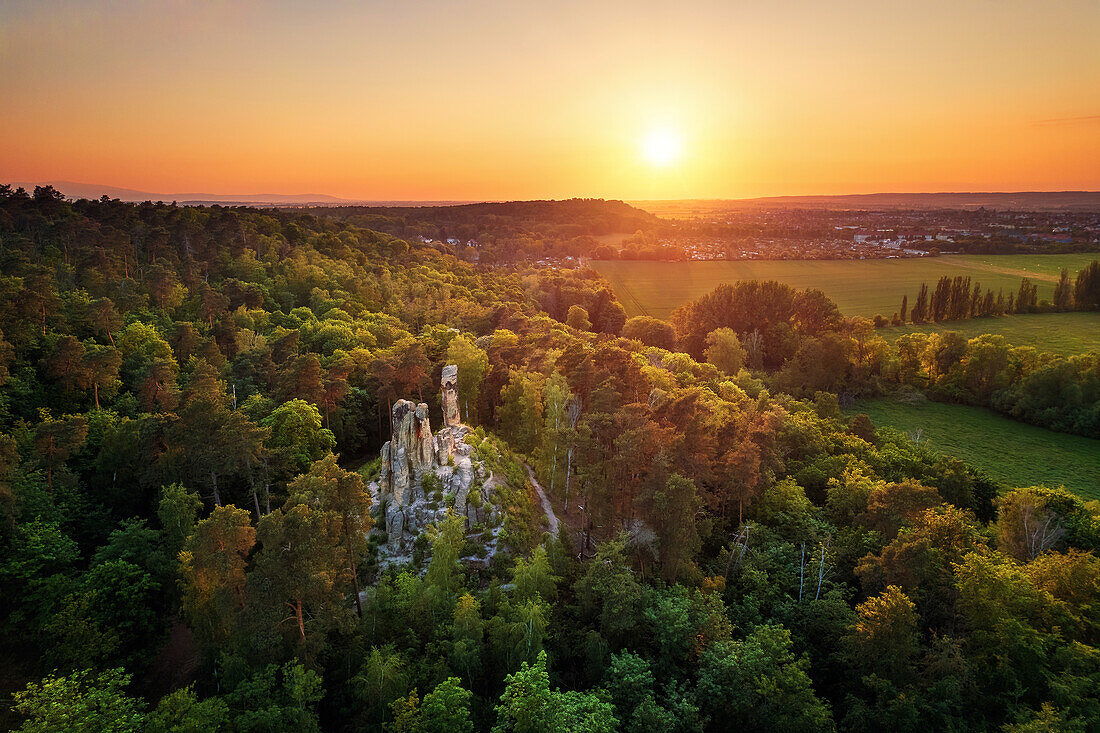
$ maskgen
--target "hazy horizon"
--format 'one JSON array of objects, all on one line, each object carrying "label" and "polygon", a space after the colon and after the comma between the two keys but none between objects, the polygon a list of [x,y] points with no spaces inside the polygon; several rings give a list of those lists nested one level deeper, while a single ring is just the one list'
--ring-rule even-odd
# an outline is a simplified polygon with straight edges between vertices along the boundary
[{"label": "hazy horizon", "polygon": [[[0,180],[0,184],[22,187],[29,191],[35,186],[53,186],[70,198],[97,198],[102,195],[127,201],[153,200],[195,202],[229,202],[250,203],[257,202],[334,205],[365,204],[383,206],[418,205],[458,205],[480,203],[495,203],[536,199],[428,199],[356,198],[337,196],[324,191],[301,192],[271,191],[250,192],[232,191],[147,191],[116,185],[58,180],[12,181]],[[842,194],[814,193],[789,194],[770,196],[724,197],[632,198],[618,196],[590,197],[634,203],[690,201],[707,202],[740,202],[791,199],[833,199],[895,196],[900,197],[957,196],[1064,195],[1069,194],[1100,195],[1100,190],[1052,190],[955,191],[867,191]],[[569,198],[590,198],[566,196],[559,199],[537,199],[544,200],[561,200]]]}]

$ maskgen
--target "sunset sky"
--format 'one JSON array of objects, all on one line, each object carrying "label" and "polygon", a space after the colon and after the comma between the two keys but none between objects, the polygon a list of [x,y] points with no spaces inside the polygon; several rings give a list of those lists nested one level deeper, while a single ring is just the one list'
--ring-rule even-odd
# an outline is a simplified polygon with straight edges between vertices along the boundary
[{"label": "sunset sky", "polygon": [[630,2],[217,2],[0,2],[0,181],[72,180],[167,193],[322,193],[361,199],[503,199],[590,196],[630,199],[908,191],[1100,189],[1100,3],[1095,0],[810,1]]}]

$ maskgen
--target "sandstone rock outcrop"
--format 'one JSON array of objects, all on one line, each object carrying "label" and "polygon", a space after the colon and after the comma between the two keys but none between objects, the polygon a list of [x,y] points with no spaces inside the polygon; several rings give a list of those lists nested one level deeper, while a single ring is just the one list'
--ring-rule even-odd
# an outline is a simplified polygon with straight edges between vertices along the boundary
[{"label": "sandstone rock outcrop", "polygon": [[[427,404],[400,399],[393,405],[391,419],[391,439],[381,450],[381,468],[377,484],[372,486],[378,502],[385,507],[385,530],[388,536],[387,544],[393,554],[401,554],[423,528],[445,516],[448,507],[468,516],[469,492],[477,486],[480,491],[487,473],[471,447],[465,440],[471,429],[459,419],[456,365],[444,366],[441,388],[441,402],[444,414],[444,426],[436,433],[432,434]],[[489,496],[486,490],[476,506],[482,505]],[[431,476],[432,496],[424,490]]]},{"label": "sandstone rock outcrop", "polygon": [[461,422],[457,392],[457,381],[458,369],[457,365],[447,365],[442,368],[441,383],[441,402],[443,413],[443,421],[444,427],[460,426]]},{"label": "sandstone rock outcrop", "polygon": [[401,399],[393,405],[391,417],[391,440],[383,446],[380,484],[384,495],[391,495],[398,505],[404,505],[410,499],[409,492],[412,482],[421,477],[426,470],[430,469],[435,460],[435,448],[426,403],[415,404],[410,401]]}]

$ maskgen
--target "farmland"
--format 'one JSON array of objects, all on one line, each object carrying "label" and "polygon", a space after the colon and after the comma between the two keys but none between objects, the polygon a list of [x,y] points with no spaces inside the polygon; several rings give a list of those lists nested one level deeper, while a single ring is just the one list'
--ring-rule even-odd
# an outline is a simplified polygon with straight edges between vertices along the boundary
[{"label": "farmland", "polygon": [[1088,499],[1100,499],[1100,441],[1051,431],[1011,420],[981,408],[924,401],[913,403],[886,399],[858,402],[846,411],[850,414],[867,413],[877,427],[890,426],[915,436],[919,430],[920,440],[939,452],[954,456],[987,473],[995,479],[1012,487],[1045,484],[1049,486],[1063,485]]},{"label": "farmland", "polygon": [[952,255],[939,257],[860,260],[751,260],[666,262],[650,261],[594,261],[590,264],[608,280],[630,316],[645,315],[667,319],[676,307],[711,290],[719,284],[745,280],[777,280],[798,288],[818,288],[834,301],[846,315],[872,316],[879,314],[889,317],[898,309],[903,294],[908,294],[911,304],[922,281],[933,287],[940,276],[967,275],[984,287],[1004,290],[1006,295],[1017,290],[1022,277],[1028,277],[1037,282],[1040,300],[1050,298],[1060,270],[1065,267],[1073,275],[1098,256],[1094,253],[1062,255]]},{"label": "farmland", "polygon": [[956,331],[968,339],[983,334],[1002,334],[1009,343],[1015,346],[1032,346],[1040,350],[1061,355],[1071,355],[1100,350],[1100,312],[1072,312],[1068,313],[1031,314],[1014,315],[996,318],[980,318],[935,324],[909,325],[880,329],[879,334],[891,342],[899,336],[913,332]]}]

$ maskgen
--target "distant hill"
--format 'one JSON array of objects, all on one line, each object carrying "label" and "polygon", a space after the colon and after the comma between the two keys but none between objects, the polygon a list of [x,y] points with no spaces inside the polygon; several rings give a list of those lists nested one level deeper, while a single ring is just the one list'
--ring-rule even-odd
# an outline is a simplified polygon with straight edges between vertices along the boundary
[{"label": "distant hill", "polygon": [[1042,211],[1047,210],[1100,210],[1100,191],[1061,191],[1057,192],[996,192],[892,193],[763,197],[746,199],[672,200],[655,200],[630,202],[639,208],[661,216],[697,216],[724,210],[743,208],[811,208],[834,209],[976,209],[982,207],[989,209]]},{"label": "distant hill", "polygon": [[661,223],[657,216],[620,200],[578,199],[476,203],[455,205],[337,206],[325,209],[324,215],[400,236],[416,233],[443,239],[454,237],[463,240],[507,236],[551,236],[556,238],[630,233]]},{"label": "distant hill", "polygon": [[175,201],[181,204],[216,203],[224,204],[291,205],[352,203],[354,200],[344,199],[325,194],[216,194],[191,192],[177,193],[158,193],[111,186],[100,184],[92,184],[67,181],[45,181],[41,182],[17,182],[10,184],[16,187],[22,187],[30,191],[37,185],[51,185],[69,198],[99,199],[102,195],[128,202],[158,201],[169,202]]}]

